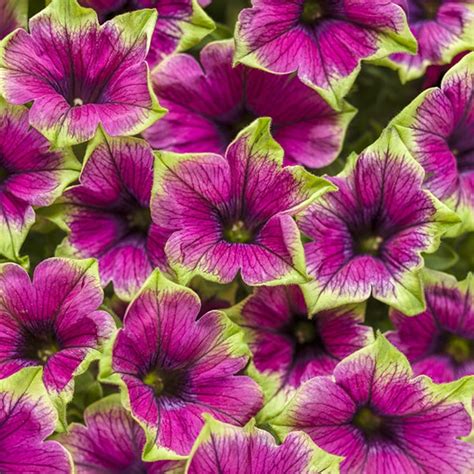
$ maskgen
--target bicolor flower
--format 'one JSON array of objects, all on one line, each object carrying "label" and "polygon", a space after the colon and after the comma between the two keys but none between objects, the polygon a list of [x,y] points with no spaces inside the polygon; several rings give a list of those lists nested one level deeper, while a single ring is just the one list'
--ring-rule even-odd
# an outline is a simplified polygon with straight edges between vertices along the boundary
[{"label": "bicolor flower", "polygon": [[147,61],[152,68],[166,57],[176,52],[187,49],[197,44],[202,39],[214,30],[215,26],[211,18],[205,13],[200,4],[204,6],[211,2],[192,0],[78,0],[84,6],[94,8],[98,14],[101,21],[105,21],[123,13],[143,9],[156,9],[158,13],[158,19],[152,35],[150,49],[147,56]]},{"label": "bicolor flower", "polygon": [[235,60],[246,65],[279,74],[286,74],[296,72],[303,82],[317,90],[330,103],[335,106],[339,104],[340,100],[350,89],[359,71],[361,60],[377,60],[395,52],[416,52],[416,42],[409,30],[403,8],[385,0],[297,0],[293,1],[269,0],[252,0],[253,8],[242,10],[236,29],[236,51]]},{"label": "bicolor flower", "polygon": [[0,39],[2,39],[17,28],[26,28],[28,12],[28,0],[0,0]]},{"label": "bicolor flower", "polygon": [[50,150],[50,144],[43,136],[29,125],[27,107],[10,106],[0,98],[0,254],[11,260],[20,261],[19,252],[22,244],[35,219],[34,207],[41,207],[49,205],[59,196],[68,183],[77,178],[80,169],[80,165],[70,150]]},{"label": "bicolor flower", "polygon": [[109,314],[97,309],[102,302],[103,295],[98,278],[97,264],[91,260],[70,260],[53,258],[42,262],[36,267],[32,281],[24,269],[15,264],[7,263],[0,266],[0,378],[8,377],[25,367],[42,365],[44,385],[60,411],[60,421],[65,404],[71,399],[74,386],[74,377],[84,372],[92,360],[99,358],[102,346],[106,339],[110,337],[115,325]]},{"label": "bicolor flower", "polygon": [[56,413],[51,404],[41,380],[41,368],[26,368],[6,379],[0,380],[0,472],[7,474],[25,473],[34,474],[50,473],[55,474],[68,474],[72,472],[72,462],[68,453],[57,441],[46,440],[54,431],[57,419]]},{"label": "bicolor flower", "polygon": [[94,11],[79,6],[75,0],[53,0],[46,8],[32,18],[29,23],[30,33],[19,29],[0,42],[0,94],[13,104],[22,104],[33,102],[29,117],[30,123],[48,138],[57,147],[89,141],[100,123],[109,135],[134,135],[142,131],[163,115],[164,109],[160,108],[150,84],[148,68],[145,59],[156,20],[156,11],[142,10],[117,17],[100,26]]},{"label": "bicolor flower", "polygon": [[272,121],[272,134],[285,151],[284,164],[301,164],[314,168],[326,166],[336,158],[341,148],[347,126],[354,114],[354,109],[345,102],[343,112],[336,112],[314,91],[303,84],[296,75],[276,75],[242,66],[232,67],[234,49],[233,40],[210,43],[201,51],[200,60],[201,64],[190,55],[177,55],[164,62],[153,73],[154,88],[160,101],[169,111],[167,115],[144,132],[145,138],[157,149],[183,153],[210,152],[222,154],[238,132],[258,117],[270,117]]},{"label": "bicolor flower", "polygon": [[328,179],[339,189],[323,196],[303,213],[299,221],[301,232],[313,240],[305,245],[308,271],[315,279],[303,288],[311,312],[344,304],[367,300],[371,296],[413,316],[424,309],[424,301],[419,271],[423,265],[422,252],[433,252],[438,248],[440,237],[451,224],[459,222],[457,216],[422,187],[424,178],[423,169],[410,155],[394,131],[387,131],[356,159],[352,157],[341,174]]},{"label": "bicolor flower", "polygon": [[125,405],[146,431],[145,460],[178,459],[189,454],[194,441],[203,425],[202,413],[209,413],[223,421],[239,425],[245,424],[261,407],[262,397],[259,387],[252,379],[239,373],[246,367],[248,359],[248,348],[243,344],[241,331],[222,313],[213,310],[196,320],[200,307],[199,297],[191,290],[172,283],[155,270],[126,312],[123,327],[118,333],[110,354],[105,360],[101,374],[102,378],[120,385]]},{"label": "bicolor flower", "polygon": [[270,136],[270,119],[259,119],[241,133],[229,147],[224,157],[216,154],[188,154],[158,153],[155,165],[155,180],[152,204],[152,219],[158,225],[169,228],[173,232],[166,245],[165,250],[171,265],[181,281],[186,282],[193,276],[199,275],[207,279],[221,283],[230,283],[240,270],[244,282],[250,285],[300,283],[307,281],[303,251],[299,232],[292,216],[305,207],[319,195],[332,187],[327,181],[310,174],[299,166],[282,168],[283,150]]},{"label": "bicolor flower", "polygon": [[119,395],[111,395],[87,407],[84,413],[85,426],[77,423],[70,425],[66,434],[60,436],[59,440],[68,450],[72,456],[77,474],[97,474],[106,473],[111,474],[136,473],[159,474],[178,474],[183,473],[183,463],[179,461],[169,461],[147,462],[141,460],[142,451],[145,444],[145,436],[143,431],[121,404]]},{"label": "bicolor flower", "polygon": [[150,199],[152,187],[154,158],[150,147],[145,141],[134,138],[112,138],[99,131],[88,147],[79,185],[72,187],[65,192],[61,200],[61,206],[52,218],[69,233],[57,251],[58,255],[79,258],[87,258],[92,257],[98,260],[101,280],[104,287],[111,281],[114,286],[114,290],[120,298],[129,301],[139,289],[155,267],[166,268],[166,259],[164,255],[164,247],[167,235],[151,222],[150,211]]},{"label": "bicolor flower", "polygon": [[474,105],[473,101],[474,87],[474,52],[466,56],[445,75],[439,88],[430,89],[424,92],[416,99],[391,122],[396,129],[412,155],[425,169],[425,186],[438,198],[458,213],[462,220],[461,224],[450,229],[449,236],[474,230]]},{"label": "bicolor flower", "polygon": [[284,474],[321,473],[334,474],[339,473],[339,467],[340,459],[336,456],[331,455],[318,448],[304,432],[290,433],[281,445],[277,445],[272,435],[266,431],[256,428],[253,420],[242,428],[220,422],[206,415],[206,423],[195,443],[186,471],[190,474],[213,474],[217,472],[224,472],[228,474],[248,473],[269,474]]},{"label": "bicolor flower", "polygon": [[395,0],[395,2],[404,8],[407,14],[410,29],[419,44],[417,54],[396,53],[390,56],[390,61],[398,67],[402,81],[411,80],[422,76],[428,66],[435,64],[447,64],[458,54],[466,50],[471,50],[474,43],[474,5],[472,0]]},{"label": "bicolor flower", "polygon": [[426,377],[414,377],[407,359],[380,335],[373,344],[357,352],[340,362],[335,369],[333,377],[316,377],[304,383],[280,415],[273,420],[272,427],[281,437],[291,430],[301,430],[309,434],[315,443],[332,454],[345,457],[341,467],[341,474],[358,473],[396,474],[403,473],[466,473],[474,471],[474,445],[460,439],[470,433],[472,427],[471,406],[474,389],[474,378],[466,378],[449,384],[437,385]]},{"label": "bicolor flower", "polygon": [[313,314],[309,314],[301,291],[298,286],[263,287],[257,288],[254,293],[241,303],[225,312],[242,328],[253,356],[253,363],[258,373],[259,380],[265,379],[264,387],[272,387],[271,393],[267,393],[269,397],[285,392],[291,392],[307,380],[317,375],[330,375],[339,361],[373,341],[373,333],[371,328],[362,324],[364,319],[364,305],[352,305]]},{"label": "bicolor flower", "polygon": [[425,284],[426,311],[414,317],[408,317],[397,311],[391,311],[390,318],[395,327],[395,331],[388,333],[389,340],[403,352],[411,363],[415,374],[426,374],[436,382],[449,382],[460,378],[466,375],[474,375],[474,281],[472,275],[459,284],[453,276],[436,272],[426,272],[424,276]]}]

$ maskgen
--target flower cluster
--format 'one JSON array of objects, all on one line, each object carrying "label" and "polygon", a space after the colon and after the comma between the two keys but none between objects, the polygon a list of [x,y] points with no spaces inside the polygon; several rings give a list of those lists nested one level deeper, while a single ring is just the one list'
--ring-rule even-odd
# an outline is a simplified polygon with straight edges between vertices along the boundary
[{"label": "flower cluster", "polygon": [[474,6],[472,0],[53,0],[45,2],[0,0],[0,473],[305,474],[469,474],[474,472],[474,54]]}]

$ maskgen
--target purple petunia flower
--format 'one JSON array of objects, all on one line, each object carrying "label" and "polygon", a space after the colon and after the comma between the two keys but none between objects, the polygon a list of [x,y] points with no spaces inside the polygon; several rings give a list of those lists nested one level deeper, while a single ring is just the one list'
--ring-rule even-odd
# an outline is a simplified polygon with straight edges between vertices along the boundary
[{"label": "purple petunia flower", "polygon": [[380,335],[374,344],[357,352],[340,362],[334,371],[333,377],[316,377],[303,384],[281,414],[273,420],[272,426],[281,436],[291,430],[301,430],[309,434],[313,441],[328,452],[344,457],[341,467],[341,473],[381,474],[420,473],[440,474],[449,473],[466,473],[474,471],[474,445],[458,439],[469,434],[472,428],[471,405],[474,392],[474,378],[466,378],[450,384],[436,385],[425,377],[413,377],[409,362]]},{"label": "purple petunia flower", "polygon": [[462,218],[462,223],[449,229],[450,236],[474,230],[474,52],[466,56],[444,76],[440,87],[426,90],[393,120],[392,124],[397,130],[412,155],[425,169],[425,186],[438,198],[455,211]]},{"label": "purple petunia flower", "polygon": [[209,413],[223,421],[241,425],[247,422],[261,407],[262,395],[256,382],[240,373],[246,366],[249,354],[238,328],[222,313],[213,310],[196,320],[200,307],[199,298],[193,291],[170,282],[155,271],[142,288],[139,294],[129,307],[125,316],[123,329],[119,331],[110,356],[106,358],[101,377],[121,386],[127,407],[131,410],[133,417],[145,428],[147,440],[143,459],[153,461],[159,459],[178,459],[188,454],[203,424],[202,413]]},{"label": "purple petunia flower", "polygon": [[361,60],[377,60],[395,52],[416,52],[416,42],[409,30],[403,8],[384,0],[252,0],[253,8],[242,10],[236,29],[236,61],[250,66],[280,74],[296,72],[302,81],[318,90],[329,103],[337,105],[339,101],[350,89],[360,68]]},{"label": "purple petunia flower", "polygon": [[343,112],[336,112],[316,93],[301,82],[296,75],[275,75],[242,66],[232,67],[232,59],[234,52],[233,40],[210,43],[200,53],[201,64],[189,55],[178,55],[161,64],[154,72],[154,89],[160,101],[169,111],[167,115],[144,132],[144,136],[157,149],[184,153],[193,152],[212,152],[222,154],[240,130],[258,117],[272,117],[272,134],[285,150],[285,164],[302,164],[314,168],[326,166],[336,158],[341,148],[347,126],[356,111],[345,102]]},{"label": "purple petunia flower", "polygon": [[165,250],[171,265],[180,279],[185,283],[198,274],[209,280],[225,283],[232,281],[240,270],[244,282],[250,285],[300,283],[307,281],[303,251],[299,232],[292,216],[305,207],[319,195],[332,187],[328,182],[310,174],[300,167],[282,168],[283,150],[270,136],[270,119],[259,119],[241,133],[229,147],[224,157],[213,154],[180,155],[171,153],[159,153],[156,161],[154,193],[152,204],[152,218],[155,223],[173,232],[166,245]]},{"label": "purple petunia flower", "polygon": [[134,138],[111,138],[99,131],[95,138],[88,146],[85,163],[80,179],[80,185],[72,187],[63,194],[59,211],[51,218],[70,233],[57,250],[57,254],[61,256],[84,258],[94,257],[98,260],[101,280],[104,287],[111,281],[114,286],[114,290],[121,299],[129,301],[136,293],[155,267],[166,269],[166,258],[163,250],[168,234],[151,222],[149,205],[152,188],[154,159],[151,148],[145,141]]},{"label": "purple petunia flower", "polygon": [[17,28],[26,27],[28,14],[28,0],[0,0],[0,39],[2,39]]},{"label": "purple petunia flower", "polygon": [[416,55],[402,53],[396,53],[390,56],[390,60],[399,68],[401,77],[404,81],[414,79],[421,76],[430,64],[448,64],[454,56],[465,50],[472,49],[474,42],[474,4],[472,0],[393,0],[406,10],[410,28],[418,43],[418,51]]},{"label": "purple petunia flower", "polygon": [[35,219],[35,215],[32,206],[42,207],[51,204],[61,193],[66,185],[78,177],[80,166],[72,152],[68,149],[52,151],[48,142],[40,133],[30,127],[28,120],[28,109],[24,107],[19,107],[8,105],[0,97],[0,254],[12,260],[21,261],[19,254],[20,248],[27,234]]},{"label": "purple petunia flower", "polygon": [[312,312],[348,303],[364,301],[372,294],[375,298],[411,315],[416,314],[425,309],[419,272],[424,263],[420,252],[433,252],[438,248],[440,237],[451,224],[459,222],[457,216],[422,187],[424,176],[423,170],[411,156],[393,131],[388,131],[356,159],[352,156],[343,172],[330,180],[339,189],[320,198],[303,213],[299,221],[301,231],[313,240],[305,245],[308,271],[315,279],[303,288],[309,307]]},{"label": "purple petunia flower", "polygon": [[318,473],[335,474],[339,472],[340,459],[336,456],[331,455],[318,448],[305,433],[290,433],[281,445],[277,445],[272,435],[263,430],[256,428],[253,421],[249,422],[244,428],[237,427],[217,421],[206,415],[206,423],[195,443],[186,471],[190,474],[214,474],[219,471],[228,474],[250,473],[261,474],[287,474]]},{"label": "purple petunia flower", "polygon": [[167,56],[179,51],[187,49],[198,43],[204,37],[214,30],[215,25],[211,18],[203,11],[199,4],[205,6],[211,2],[192,0],[78,0],[83,6],[94,8],[97,12],[102,22],[123,13],[143,9],[156,9],[158,13],[158,19],[152,35],[150,49],[148,53],[147,60],[151,67],[155,66]]},{"label": "purple petunia flower", "polygon": [[436,272],[426,272],[424,276],[425,284],[426,311],[414,317],[407,317],[397,311],[391,311],[390,316],[396,330],[388,334],[389,340],[406,355],[413,367],[415,374],[426,374],[436,382],[449,382],[460,378],[466,375],[474,375],[474,281],[471,274],[465,281],[459,283],[452,276]]},{"label": "purple petunia flower", "polygon": [[43,261],[36,267],[32,281],[25,270],[16,264],[7,263],[0,266],[0,378],[8,377],[26,366],[40,366],[44,368],[43,381],[47,390],[61,411],[72,396],[74,385],[74,377],[84,372],[92,360],[99,358],[102,345],[111,335],[115,326],[110,314],[97,310],[102,301],[103,295],[98,278],[97,265],[91,260],[70,260],[53,258]]},{"label": "purple petunia flower", "polygon": [[68,453],[57,441],[44,440],[54,432],[57,417],[42,383],[41,378],[41,368],[26,368],[6,379],[0,380],[0,471],[5,474],[68,474],[72,472],[72,461]]},{"label": "purple petunia flower", "polygon": [[148,68],[145,59],[156,19],[156,11],[143,10],[120,16],[100,26],[94,11],[80,7],[75,0],[53,0],[47,7],[30,20],[30,34],[23,30],[17,30],[0,42],[0,92],[10,103],[21,104],[34,101],[29,115],[30,123],[48,138],[56,147],[84,142],[93,137],[100,123],[109,135],[133,135],[139,133],[158,119],[163,113],[150,86]]},{"label": "purple petunia flower", "polygon": [[168,461],[148,462],[142,461],[141,456],[145,441],[145,436],[142,429],[122,406],[118,395],[111,395],[87,407],[84,413],[85,426],[81,424],[75,423],[69,426],[67,434],[62,435],[59,440],[69,451],[72,455],[77,474],[98,474],[102,473],[115,474],[132,473],[161,474],[178,474],[183,473],[183,462],[177,461]]},{"label": "purple petunia flower", "polygon": [[241,326],[245,334],[245,339],[253,355],[253,363],[257,372],[256,376],[273,404],[281,409],[282,404],[303,382],[317,375],[330,375],[339,361],[373,341],[373,332],[371,328],[362,324],[364,319],[364,305],[350,305],[309,315],[301,290],[296,286],[290,286],[264,287],[257,288],[251,296],[226,312],[232,320]]}]

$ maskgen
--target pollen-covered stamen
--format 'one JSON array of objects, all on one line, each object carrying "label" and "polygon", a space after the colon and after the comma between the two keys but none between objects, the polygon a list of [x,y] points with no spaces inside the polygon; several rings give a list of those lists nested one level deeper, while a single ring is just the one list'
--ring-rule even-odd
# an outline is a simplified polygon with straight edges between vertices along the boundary
[{"label": "pollen-covered stamen", "polygon": [[38,362],[42,365],[46,364],[49,358],[61,350],[60,344],[53,330],[46,330],[44,331],[35,333],[31,332],[24,334],[24,339],[22,343],[23,348],[21,357]]},{"label": "pollen-covered stamen", "polygon": [[84,105],[84,103],[82,99],[77,97],[75,99],[74,97],[73,104],[75,106],[80,106]]},{"label": "pollen-covered stamen", "polygon": [[300,16],[302,22],[308,24],[312,24],[322,18],[324,14],[323,2],[320,0],[305,0],[303,4],[302,10],[301,17]]},{"label": "pollen-covered stamen", "polygon": [[301,320],[296,323],[294,327],[293,332],[295,338],[298,344],[309,344],[315,342],[317,335],[315,324],[313,321],[305,320]]},{"label": "pollen-covered stamen", "polygon": [[147,372],[143,377],[143,383],[151,387],[156,397],[166,396],[167,397],[175,397],[179,395],[184,385],[185,379],[184,374],[178,370],[156,368]]},{"label": "pollen-covered stamen", "polygon": [[441,338],[441,352],[449,356],[454,362],[459,363],[463,363],[468,361],[474,358],[474,342],[468,339],[455,334],[451,334],[445,333]]},{"label": "pollen-covered stamen", "polygon": [[384,421],[382,417],[376,414],[373,409],[367,406],[361,406],[357,411],[354,416],[352,420],[353,425],[360,429],[366,436],[371,437],[375,436],[381,433],[384,425]]},{"label": "pollen-covered stamen", "polygon": [[234,243],[250,243],[254,238],[253,232],[246,224],[243,220],[236,220],[225,226],[223,231],[224,237],[227,242]]},{"label": "pollen-covered stamen", "polygon": [[362,236],[357,239],[355,247],[356,253],[360,255],[370,255],[374,256],[378,255],[381,246],[383,242],[383,238],[379,236]]}]

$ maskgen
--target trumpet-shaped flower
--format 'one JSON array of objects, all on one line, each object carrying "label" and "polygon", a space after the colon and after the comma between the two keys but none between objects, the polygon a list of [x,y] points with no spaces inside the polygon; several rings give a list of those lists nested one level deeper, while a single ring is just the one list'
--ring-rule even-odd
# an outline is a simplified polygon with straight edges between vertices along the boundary
[{"label": "trumpet-shaped flower", "polygon": [[474,104],[473,100],[474,88],[474,52],[466,56],[445,75],[439,88],[430,89],[424,92],[392,121],[392,125],[396,128],[412,155],[425,169],[425,185],[436,197],[457,212],[463,222],[449,231],[449,236],[474,230]]},{"label": "trumpet-shaped flower", "polygon": [[251,378],[240,374],[247,364],[248,351],[243,343],[240,331],[223,313],[212,311],[197,319],[200,307],[198,296],[190,290],[170,282],[155,271],[126,311],[123,328],[119,331],[101,375],[120,385],[126,405],[146,432],[144,459],[150,460],[179,458],[188,455],[204,423],[202,413],[209,413],[223,421],[239,425],[245,424],[261,407],[262,397],[259,387]]},{"label": "trumpet-shaped flower", "polygon": [[156,11],[142,10],[117,17],[100,26],[94,11],[79,6],[75,0],[53,0],[48,6],[29,21],[29,34],[24,30],[17,30],[0,42],[0,94],[13,104],[33,103],[29,116],[30,123],[48,138],[56,147],[84,142],[93,137],[100,123],[109,135],[134,135],[145,129],[160,117],[163,113],[150,86],[148,68],[145,60],[156,19]]},{"label": "trumpet-shaped flower", "polygon": [[119,298],[129,301],[139,289],[155,267],[166,268],[166,260],[163,250],[167,235],[151,222],[150,211],[150,199],[152,187],[154,158],[150,147],[145,141],[134,138],[111,138],[99,132],[87,149],[85,164],[80,179],[80,184],[67,190],[61,200],[61,208],[52,218],[70,232],[58,250],[58,255],[80,258],[94,258],[98,260],[101,280],[104,287],[111,281]]},{"label": "trumpet-shaped flower", "polygon": [[97,11],[100,20],[104,21],[122,13],[143,9],[156,9],[158,13],[158,19],[152,35],[150,49],[147,56],[147,61],[152,68],[167,56],[179,51],[192,47],[213,30],[215,26],[213,22],[202,9],[199,4],[206,6],[210,1],[184,0],[78,0],[82,5],[93,8]]},{"label": "trumpet-shaped flower", "polygon": [[440,237],[450,225],[459,221],[456,215],[423,188],[424,171],[409,154],[395,132],[388,131],[355,160],[350,160],[343,172],[330,180],[339,189],[321,197],[304,212],[299,221],[300,230],[313,240],[305,245],[308,271],[315,279],[304,287],[305,294],[311,312],[344,304],[363,301],[372,296],[411,315],[416,314],[425,309],[419,271],[423,264],[422,252],[432,252],[438,248]]},{"label": "trumpet-shaped flower", "polygon": [[233,40],[210,43],[201,51],[200,60],[201,64],[190,55],[178,55],[169,59],[153,72],[154,89],[160,101],[169,111],[167,115],[144,132],[144,136],[157,149],[183,153],[196,152],[212,152],[222,154],[239,131],[258,117],[271,117],[273,137],[285,150],[284,164],[302,164],[314,168],[326,166],[336,158],[342,145],[346,128],[355,111],[346,103],[343,112],[336,112],[314,91],[303,84],[296,75],[276,75],[242,66],[232,67],[234,49]]},{"label": "trumpet-shaped flower", "polygon": [[349,91],[357,75],[362,60],[374,60],[386,57],[393,52],[416,52],[416,42],[409,30],[403,9],[394,3],[383,0],[296,0],[292,1],[276,0],[252,0],[253,8],[242,10],[236,29],[236,51],[235,60],[249,66],[281,74],[296,72],[302,81],[318,90],[329,103],[337,105],[342,97]]},{"label": "trumpet-shaped flower", "polygon": [[282,412],[272,421],[272,426],[281,436],[292,430],[301,430],[309,434],[315,443],[332,454],[345,457],[341,467],[341,474],[357,473],[366,474],[432,473],[437,474],[474,472],[474,446],[460,438],[469,434],[472,427],[470,411],[474,392],[474,378],[466,378],[449,384],[437,385],[425,377],[414,377],[408,361],[383,336],[379,336],[375,343],[357,352],[340,362],[335,369],[333,377],[316,377],[304,383]]},{"label": "trumpet-shaped flower", "polygon": [[225,157],[214,154],[195,154],[181,155],[170,153],[158,153],[155,167],[155,179],[152,206],[152,219],[156,224],[173,232],[166,245],[165,250],[171,265],[183,283],[198,274],[209,280],[225,283],[232,281],[240,270],[244,282],[250,285],[296,283],[306,282],[307,278],[300,235],[292,216],[305,207],[320,194],[332,186],[326,181],[309,174],[300,166],[282,168],[283,150],[271,137],[269,119],[259,119],[241,133],[229,147]]},{"label": "trumpet-shaped flower", "polygon": [[0,254],[12,260],[19,260],[19,254],[20,248],[27,234],[35,219],[33,206],[40,207],[49,205],[59,196],[68,183],[74,180],[78,175],[80,168],[79,164],[70,150],[51,150],[48,141],[38,132],[30,127],[28,120],[28,110],[24,107],[19,107],[8,105],[0,98]]},{"label": "trumpet-shaped flower", "polygon": [[426,374],[436,382],[449,382],[467,375],[474,375],[474,282],[471,274],[465,281],[459,283],[451,276],[435,272],[426,272],[424,276],[425,284],[425,296],[427,303],[427,310],[414,317],[408,317],[397,311],[392,311],[390,317],[396,330],[388,334],[389,340],[405,354],[411,363],[416,374]]}]

